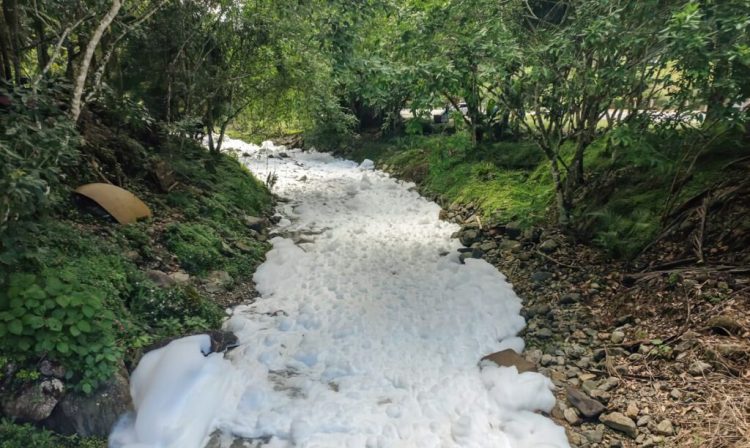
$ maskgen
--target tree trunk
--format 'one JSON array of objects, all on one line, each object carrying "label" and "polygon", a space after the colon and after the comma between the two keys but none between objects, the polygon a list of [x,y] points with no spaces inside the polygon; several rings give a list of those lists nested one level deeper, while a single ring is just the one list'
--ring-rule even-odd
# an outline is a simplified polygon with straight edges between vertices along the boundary
[{"label": "tree trunk", "polygon": [[13,78],[18,87],[21,83],[21,65],[19,28],[20,28],[18,13],[18,7],[17,0],[3,0],[3,12],[8,31],[11,61],[12,62],[14,75]]},{"label": "tree trunk", "polygon": [[[38,70],[41,71],[45,67],[46,67],[49,61],[48,46],[45,37],[44,23],[38,15],[34,13],[33,18],[34,29],[38,39],[37,48],[37,56]],[[36,10],[36,2],[33,3]]]},{"label": "tree trunk", "polygon": [[82,105],[82,97],[91,62],[93,58],[95,49],[96,49],[105,31],[110,25],[118,13],[122,6],[122,0],[113,0],[110,9],[102,19],[88,43],[87,47],[77,73],[70,108],[70,115],[73,121],[77,121],[81,111]]},{"label": "tree trunk", "polygon": [[0,18],[0,72],[2,75],[2,79],[8,82],[11,82],[13,78],[9,48],[9,38],[6,31],[7,27],[2,16]]}]

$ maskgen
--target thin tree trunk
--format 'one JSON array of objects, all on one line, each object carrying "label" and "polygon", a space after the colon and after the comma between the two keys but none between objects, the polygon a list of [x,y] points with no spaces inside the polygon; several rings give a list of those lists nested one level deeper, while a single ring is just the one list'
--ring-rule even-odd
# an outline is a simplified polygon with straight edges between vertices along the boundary
[{"label": "thin tree trunk", "polygon": [[13,77],[9,49],[9,38],[6,31],[7,27],[4,18],[0,18],[0,56],[1,62],[0,71],[2,74],[2,79],[11,82]]},{"label": "thin tree trunk", "polygon": [[36,0],[34,0],[34,4],[33,4],[35,12],[33,18],[34,29],[38,39],[37,50],[37,55],[38,69],[40,70],[44,67],[46,67],[49,61],[48,46],[45,37],[44,23],[40,17],[39,14]]},{"label": "thin tree trunk", "polygon": [[16,85],[21,85],[21,68],[19,27],[18,9],[17,0],[5,0],[3,3],[3,12],[9,36],[9,42],[11,53],[11,60],[13,67],[14,76],[13,77]]},{"label": "thin tree trunk", "polygon": [[82,105],[82,97],[91,62],[94,56],[94,52],[100,41],[104,32],[110,25],[118,13],[122,6],[122,0],[113,0],[110,10],[107,13],[102,19],[88,43],[87,47],[77,73],[71,102],[70,115],[73,121],[77,121],[81,111]]}]

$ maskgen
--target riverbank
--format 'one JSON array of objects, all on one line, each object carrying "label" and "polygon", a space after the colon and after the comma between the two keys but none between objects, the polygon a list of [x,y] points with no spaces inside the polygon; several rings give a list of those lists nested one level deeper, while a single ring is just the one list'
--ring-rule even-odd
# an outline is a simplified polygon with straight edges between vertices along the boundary
[{"label": "riverbank", "polygon": [[[256,297],[251,275],[270,247],[267,241],[272,197],[264,185],[235,159],[225,154],[211,154],[197,142],[163,134],[116,131],[100,119],[85,121],[81,131],[86,142],[81,151],[83,160],[93,160],[96,171],[81,163],[69,176],[70,183],[50,213],[29,227],[13,227],[4,235],[0,257],[4,287],[2,315],[13,312],[13,306],[28,306],[39,301],[16,327],[3,327],[0,387],[4,423],[0,428],[0,446],[37,448],[106,446],[105,440],[115,420],[131,408],[128,376],[144,352],[171,339],[199,332],[211,332],[217,351],[232,343],[219,330],[226,316],[224,309]],[[108,180],[137,195],[149,208],[153,217],[136,223],[120,224],[96,204],[80,200],[71,190],[80,184]]]},{"label": "riverbank", "polygon": [[[742,269],[742,260],[748,260],[743,218],[746,190],[717,210],[704,238],[708,263],[695,265],[685,261],[684,242],[694,227],[684,223],[635,260],[613,258],[612,247],[642,249],[656,233],[650,229],[634,240],[614,228],[606,229],[622,240],[615,244],[582,244],[548,224],[547,208],[552,197],[534,194],[533,188],[545,179],[525,146],[506,145],[505,152],[487,156],[482,152],[466,155],[459,137],[449,137],[436,144],[429,141],[443,137],[418,137],[416,146],[403,148],[404,143],[370,141],[341,152],[357,159],[372,158],[378,167],[399,178],[416,182],[422,193],[444,205],[443,218],[463,226],[457,236],[467,248],[461,257],[486,259],[506,274],[524,303],[524,312],[528,321],[526,358],[551,377],[558,389],[558,402],[552,416],[567,429],[571,445],[583,447],[616,446],[737,447],[749,444],[750,368],[748,271]],[[639,196],[634,181],[621,186],[615,197]],[[702,183],[733,178],[704,172],[699,178]],[[620,216],[628,229],[635,218]]]}]

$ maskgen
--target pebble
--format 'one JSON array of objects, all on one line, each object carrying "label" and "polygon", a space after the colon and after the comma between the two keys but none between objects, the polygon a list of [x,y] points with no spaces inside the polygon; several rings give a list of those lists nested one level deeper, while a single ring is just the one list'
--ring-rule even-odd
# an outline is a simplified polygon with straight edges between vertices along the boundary
[{"label": "pebble", "polygon": [[610,337],[610,341],[614,344],[620,344],[624,341],[625,337],[625,333],[621,331],[618,330],[613,332]]},{"label": "pebble", "polygon": [[673,424],[670,419],[665,419],[660,422],[656,427],[653,432],[658,435],[670,436],[674,434],[674,429]]},{"label": "pebble", "polygon": [[639,413],[639,409],[637,405],[633,402],[632,401],[628,403],[625,413],[625,415],[633,419],[637,417]]},{"label": "pebble", "polygon": [[574,408],[568,407],[563,413],[565,420],[572,425],[577,425],[581,423],[581,421],[580,417],[577,412]]},{"label": "pebble", "polygon": [[681,391],[675,388],[670,391],[670,397],[671,397],[676,400],[677,400],[681,399],[683,395]]}]

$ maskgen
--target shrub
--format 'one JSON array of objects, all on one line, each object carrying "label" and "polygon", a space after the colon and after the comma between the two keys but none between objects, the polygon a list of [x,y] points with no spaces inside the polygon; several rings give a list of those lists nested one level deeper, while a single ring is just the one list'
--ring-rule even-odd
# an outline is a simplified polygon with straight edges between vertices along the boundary
[{"label": "shrub", "polygon": [[9,421],[4,420],[0,422],[0,448],[17,448],[21,447],[28,448],[103,448],[107,446],[106,441],[98,438],[82,438],[78,436],[63,437],[44,429],[38,428],[29,424],[15,424]]},{"label": "shrub", "polygon": [[[173,320],[179,325],[188,330],[213,328],[220,327],[224,314],[219,306],[204,297],[192,287],[159,288],[149,282],[139,283],[132,297],[130,307],[132,311],[147,324],[155,328],[160,327],[174,327],[175,323],[166,321]],[[172,334],[179,334],[178,330]]]}]

